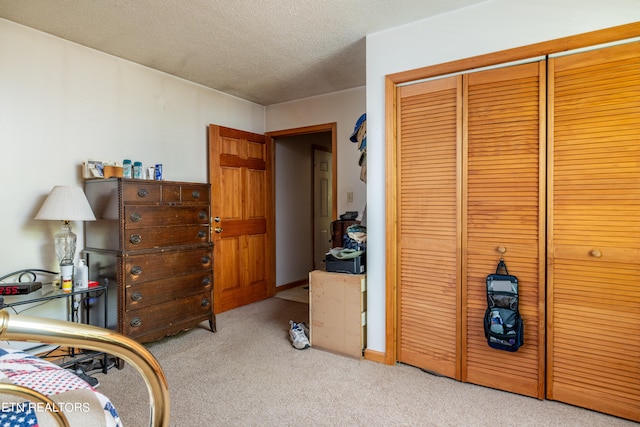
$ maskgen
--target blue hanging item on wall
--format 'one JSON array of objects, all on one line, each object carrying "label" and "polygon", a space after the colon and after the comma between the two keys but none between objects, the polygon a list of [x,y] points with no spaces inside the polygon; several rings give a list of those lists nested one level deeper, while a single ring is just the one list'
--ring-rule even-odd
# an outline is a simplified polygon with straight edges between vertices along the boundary
[{"label": "blue hanging item on wall", "polygon": [[[363,113],[358,119],[356,123],[352,134],[349,139],[355,143],[359,143],[358,148],[360,151],[364,151],[366,148],[366,113]],[[360,131],[362,127],[362,133]]]}]

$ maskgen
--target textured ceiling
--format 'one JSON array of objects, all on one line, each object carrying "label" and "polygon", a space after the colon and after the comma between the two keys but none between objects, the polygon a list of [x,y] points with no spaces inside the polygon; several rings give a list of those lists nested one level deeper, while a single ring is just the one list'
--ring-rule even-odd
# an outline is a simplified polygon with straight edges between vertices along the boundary
[{"label": "textured ceiling", "polygon": [[365,35],[485,1],[481,0],[152,0],[0,0],[0,17],[49,33],[54,35],[262,105],[268,105],[365,85]]}]

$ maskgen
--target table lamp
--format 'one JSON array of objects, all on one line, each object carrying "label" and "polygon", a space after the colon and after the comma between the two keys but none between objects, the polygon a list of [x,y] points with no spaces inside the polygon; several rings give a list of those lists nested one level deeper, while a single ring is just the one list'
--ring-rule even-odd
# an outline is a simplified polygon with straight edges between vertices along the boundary
[{"label": "table lamp", "polygon": [[69,221],[90,221],[96,219],[85,195],[81,188],[69,186],[54,186],[34,219],[41,220],[59,220],[64,221],[60,231],[54,235],[56,255],[61,266],[66,265],[73,265],[76,248],[77,238],[76,234],[71,231]]}]

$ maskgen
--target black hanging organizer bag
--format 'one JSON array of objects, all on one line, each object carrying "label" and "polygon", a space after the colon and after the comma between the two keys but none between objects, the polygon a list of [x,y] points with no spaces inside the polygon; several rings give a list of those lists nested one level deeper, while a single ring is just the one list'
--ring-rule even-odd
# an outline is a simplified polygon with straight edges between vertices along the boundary
[{"label": "black hanging organizer bag", "polygon": [[518,278],[509,274],[504,260],[500,259],[495,273],[487,276],[486,281],[487,307],[484,318],[484,332],[489,346],[496,349],[514,352],[523,344],[524,325],[519,310]]}]

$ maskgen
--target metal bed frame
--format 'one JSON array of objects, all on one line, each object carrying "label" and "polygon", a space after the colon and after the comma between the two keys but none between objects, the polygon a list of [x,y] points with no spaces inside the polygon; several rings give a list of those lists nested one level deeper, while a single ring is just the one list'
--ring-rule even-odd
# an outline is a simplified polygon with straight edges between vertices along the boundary
[{"label": "metal bed frame", "polygon": [[[169,427],[170,401],[167,382],[163,371],[157,360],[145,347],[133,340],[115,331],[100,327],[59,320],[45,319],[39,317],[13,314],[6,310],[0,310],[0,340],[39,342],[45,344],[74,347],[109,354],[131,364],[143,378],[149,394],[150,415],[149,427]],[[6,383],[0,383],[0,392],[17,396],[55,408],[56,404],[48,397],[38,392],[25,387]],[[51,411],[50,413],[58,425],[68,427],[69,423],[62,411]],[[22,272],[22,270],[3,277],[0,280]],[[44,270],[23,270],[32,272],[39,271],[55,274]]]}]

